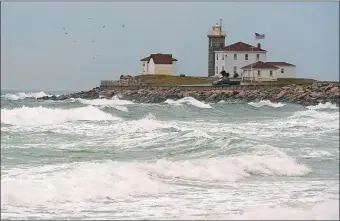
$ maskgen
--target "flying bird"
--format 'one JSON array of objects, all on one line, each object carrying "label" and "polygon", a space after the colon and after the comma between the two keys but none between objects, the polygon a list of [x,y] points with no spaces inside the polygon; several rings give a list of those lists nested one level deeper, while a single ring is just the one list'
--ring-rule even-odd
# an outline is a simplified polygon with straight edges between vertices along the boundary
[{"label": "flying bird", "polygon": [[103,25],[102,28],[105,28],[107,26]]},{"label": "flying bird", "polygon": [[89,16],[88,20],[92,20],[91,16],[90,18]]},{"label": "flying bird", "polygon": [[123,29],[125,26],[126,25],[122,25]]},{"label": "flying bird", "polygon": [[76,43],[75,39],[73,42]]},{"label": "flying bird", "polygon": [[65,32],[66,35],[69,35],[67,34],[69,33]]}]

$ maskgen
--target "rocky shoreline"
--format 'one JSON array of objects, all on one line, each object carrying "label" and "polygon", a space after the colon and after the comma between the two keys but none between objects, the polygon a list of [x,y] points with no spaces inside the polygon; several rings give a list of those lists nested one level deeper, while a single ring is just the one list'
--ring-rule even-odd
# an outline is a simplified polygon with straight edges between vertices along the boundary
[{"label": "rocky shoreline", "polygon": [[333,84],[326,83],[328,84],[314,85],[291,85],[280,87],[249,89],[226,89],[196,90],[184,91],[177,88],[155,89],[156,88],[133,90],[128,90],[119,88],[108,90],[100,90],[98,87],[88,91],[83,91],[66,95],[56,96],[46,96],[37,99],[46,100],[66,100],[71,98],[94,99],[99,99],[101,98],[110,99],[114,96],[119,95],[121,99],[144,103],[158,103],[163,102],[169,99],[177,100],[186,97],[192,97],[200,101],[213,102],[238,100],[242,100],[247,102],[265,100],[269,100],[272,102],[281,102],[304,105],[305,106],[328,102],[339,105],[339,87]]}]

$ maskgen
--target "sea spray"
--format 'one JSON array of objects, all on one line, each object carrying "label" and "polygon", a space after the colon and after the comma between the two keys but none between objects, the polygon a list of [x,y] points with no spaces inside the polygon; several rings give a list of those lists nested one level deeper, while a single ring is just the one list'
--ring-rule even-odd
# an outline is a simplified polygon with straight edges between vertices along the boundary
[{"label": "sea spray", "polygon": [[203,102],[199,101],[194,98],[190,97],[186,97],[175,101],[171,99],[167,99],[164,103],[175,105],[187,104],[200,108],[213,108],[210,105]]},{"label": "sea spray", "polygon": [[259,102],[253,102],[247,103],[250,105],[256,107],[260,107],[267,106],[275,108],[279,108],[285,106],[285,104],[278,102],[280,103],[274,103],[268,100],[263,100]]},{"label": "sea spray", "polygon": [[305,108],[312,110],[327,109],[340,109],[337,107],[338,106],[329,102],[325,102],[327,103],[322,104],[324,103],[319,103],[318,105],[312,106],[308,106]]},{"label": "sea spray", "polygon": [[[46,96],[53,96],[45,93],[46,92],[40,91],[42,92],[30,92],[26,93],[24,92],[12,93],[8,93],[4,95],[0,95],[5,99],[10,100],[14,100],[12,101],[28,98],[36,98],[34,99],[40,98]],[[58,96],[60,95],[55,95]]]},{"label": "sea spray", "polygon": [[55,108],[57,109],[48,108],[40,106],[41,107],[24,107],[12,109],[1,109],[1,123],[13,125],[29,125],[33,126],[37,125],[54,124],[58,124],[64,122],[70,121],[89,120],[94,120],[98,121],[103,120],[116,120],[120,118],[115,117],[110,114],[106,113],[95,107],[91,106],[83,107],[72,109],[63,109]]}]

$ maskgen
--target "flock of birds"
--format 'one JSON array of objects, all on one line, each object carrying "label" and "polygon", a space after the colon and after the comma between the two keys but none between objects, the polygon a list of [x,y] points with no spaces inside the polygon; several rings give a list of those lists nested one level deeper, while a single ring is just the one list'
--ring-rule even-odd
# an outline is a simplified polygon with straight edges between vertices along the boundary
[{"label": "flock of birds", "polygon": [[[65,27],[61,29],[63,30],[65,35],[68,35],[68,33]],[[101,28],[106,28],[107,26],[106,25],[102,25],[101,23]],[[121,24],[121,28],[125,28],[125,27],[124,23],[122,26]],[[73,43],[76,43],[78,41],[74,40],[73,39]],[[91,16],[90,18],[89,16],[88,20],[92,20]],[[94,39],[93,41],[92,39],[92,43],[95,43]],[[97,58],[93,57],[93,61],[94,60]],[[98,56],[100,56],[99,52],[97,55]]]}]

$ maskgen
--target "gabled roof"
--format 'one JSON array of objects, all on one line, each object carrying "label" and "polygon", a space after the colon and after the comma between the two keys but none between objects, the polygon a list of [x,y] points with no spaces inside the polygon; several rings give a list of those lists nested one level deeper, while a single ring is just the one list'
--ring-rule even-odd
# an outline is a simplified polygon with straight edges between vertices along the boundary
[{"label": "gabled roof", "polygon": [[266,62],[275,66],[296,66],[294,65],[289,63],[283,62]]},{"label": "gabled roof", "polygon": [[222,49],[224,51],[259,51],[266,52],[266,50],[259,48],[255,46],[250,45],[243,42],[238,42],[227,46]]},{"label": "gabled roof", "polygon": [[250,68],[257,69],[277,69],[279,68],[275,66],[271,64],[270,65],[267,61],[266,63],[261,61],[259,61],[257,62],[243,67],[240,69],[252,69]]},{"label": "gabled roof", "polygon": [[140,60],[141,61],[145,61],[149,62],[151,59],[152,58],[155,64],[172,64],[174,60],[175,61],[177,61],[178,60],[174,58],[173,59],[172,54],[164,54],[158,53],[156,54],[151,54],[151,55]]}]

